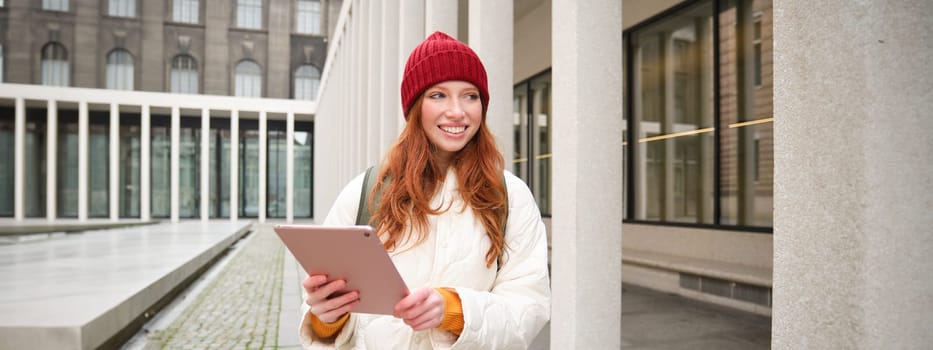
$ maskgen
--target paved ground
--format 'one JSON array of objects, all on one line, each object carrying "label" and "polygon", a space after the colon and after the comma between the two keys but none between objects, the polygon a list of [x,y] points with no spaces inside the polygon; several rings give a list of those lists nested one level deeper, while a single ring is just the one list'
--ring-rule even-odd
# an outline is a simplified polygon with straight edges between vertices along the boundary
[{"label": "paved ground", "polygon": [[[298,349],[297,332],[301,273],[295,262],[271,230],[271,225],[256,225],[257,230],[234,247],[231,252],[187,292],[145,326],[144,330],[126,345],[124,349]],[[622,343],[624,349],[770,349],[770,318],[742,313],[636,287],[626,286],[623,292]],[[532,349],[547,349],[548,330],[546,327]]]}]

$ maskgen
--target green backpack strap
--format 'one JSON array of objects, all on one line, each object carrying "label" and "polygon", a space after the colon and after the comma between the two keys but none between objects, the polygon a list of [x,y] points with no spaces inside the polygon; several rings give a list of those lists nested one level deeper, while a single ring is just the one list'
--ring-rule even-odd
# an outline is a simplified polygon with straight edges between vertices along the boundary
[{"label": "green backpack strap", "polygon": [[[361,191],[359,205],[356,222],[356,225],[368,225],[372,214],[368,204],[368,197],[374,186],[378,175],[379,169],[375,166],[371,166],[366,173]],[[378,200],[381,195],[377,194],[377,199],[374,203],[378,206]]]}]

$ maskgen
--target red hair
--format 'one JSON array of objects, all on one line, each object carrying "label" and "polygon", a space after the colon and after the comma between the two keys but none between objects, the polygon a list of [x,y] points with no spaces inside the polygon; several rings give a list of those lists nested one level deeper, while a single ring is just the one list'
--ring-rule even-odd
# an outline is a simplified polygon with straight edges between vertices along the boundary
[{"label": "red hair", "polygon": [[[429,140],[421,124],[421,110],[423,96],[417,99],[409,112],[407,124],[396,143],[389,150],[378,177],[379,181],[373,188],[368,205],[373,213],[369,223],[384,240],[387,251],[396,248],[400,242],[413,237],[418,245],[427,238],[428,226],[428,216],[441,214],[450,208],[431,208],[430,203],[446,173],[446,169],[440,169],[434,155],[435,147]],[[450,160],[457,173],[459,192],[464,202],[481,222],[491,243],[486,255],[487,268],[503,254],[505,247],[503,230],[507,199],[507,190],[503,181],[504,161],[495,143],[494,137],[486,125],[485,112],[476,135]],[[381,199],[377,210],[373,211],[375,194],[381,190]],[[405,226],[411,223],[410,232]]]}]

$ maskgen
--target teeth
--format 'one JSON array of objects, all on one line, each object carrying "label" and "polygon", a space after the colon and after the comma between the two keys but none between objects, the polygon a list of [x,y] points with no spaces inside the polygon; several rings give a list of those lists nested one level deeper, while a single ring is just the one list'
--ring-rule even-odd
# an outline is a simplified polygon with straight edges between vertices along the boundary
[{"label": "teeth", "polygon": [[458,134],[464,132],[466,128],[465,126],[453,127],[449,127],[441,126],[441,129],[449,133]]}]

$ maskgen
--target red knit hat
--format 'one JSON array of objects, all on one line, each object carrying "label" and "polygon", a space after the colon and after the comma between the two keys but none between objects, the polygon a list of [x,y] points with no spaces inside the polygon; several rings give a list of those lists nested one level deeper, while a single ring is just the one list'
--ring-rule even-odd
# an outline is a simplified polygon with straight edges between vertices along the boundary
[{"label": "red knit hat", "polygon": [[453,80],[465,81],[473,84],[479,89],[484,115],[487,109],[489,98],[487,83],[487,75],[484,67],[478,56],[471,48],[442,32],[438,31],[431,35],[415,48],[410,55],[406,64],[401,85],[401,95],[403,112],[407,121],[408,113],[416,99],[429,87],[441,82]]}]

